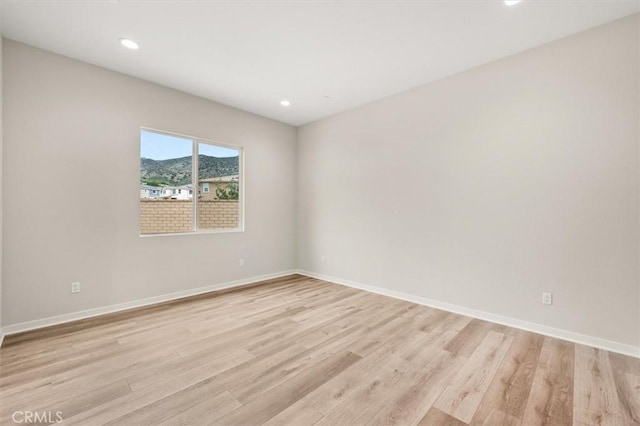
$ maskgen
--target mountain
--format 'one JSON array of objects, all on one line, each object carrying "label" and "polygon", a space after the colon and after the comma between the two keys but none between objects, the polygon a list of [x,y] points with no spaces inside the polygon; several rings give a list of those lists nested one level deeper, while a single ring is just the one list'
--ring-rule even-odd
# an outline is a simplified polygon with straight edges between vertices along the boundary
[{"label": "mountain", "polygon": [[[180,186],[188,183],[192,183],[192,156],[163,160],[156,160],[145,158],[141,158],[140,170],[141,182],[157,186]],[[203,155],[198,155],[199,174],[199,179],[235,175],[239,175],[239,157],[229,157],[221,158]]]}]

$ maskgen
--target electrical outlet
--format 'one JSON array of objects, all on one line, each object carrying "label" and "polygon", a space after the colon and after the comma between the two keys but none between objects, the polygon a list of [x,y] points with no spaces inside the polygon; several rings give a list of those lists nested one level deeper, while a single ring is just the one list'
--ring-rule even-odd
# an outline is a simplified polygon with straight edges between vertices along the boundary
[{"label": "electrical outlet", "polygon": [[71,293],[79,293],[81,288],[80,285],[81,285],[80,282],[72,282],[71,285]]},{"label": "electrical outlet", "polygon": [[552,293],[548,292],[543,292],[542,295],[542,303],[546,305],[552,305]]},{"label": "electrical outlet", "polygon": [[242,267],[244,266],[244,259],[239,259],[239,266]]},{"label": "electrical outlet", "polygon": [[321,257],[321,262],[324,263],[325,263],[326,259],[324,255],[322,256]]}]

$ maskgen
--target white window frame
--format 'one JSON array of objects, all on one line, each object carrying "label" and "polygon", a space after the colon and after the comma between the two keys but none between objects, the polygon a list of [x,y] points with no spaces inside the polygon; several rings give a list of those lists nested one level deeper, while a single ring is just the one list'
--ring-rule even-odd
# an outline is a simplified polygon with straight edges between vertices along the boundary
[{"label": "white window frame", "polygon": [[206,182],[204,184],[203,182],[202,193],[209,193],[209,184],[210,183]]},{"label": "white window frame", "polygon": [[[144,131],[172,136],[192,141],[192,185],[199,187],[198,143],[203,143],[222,147],[237,150],[239,154],[238,165],[239,169],[238,174],[239,178],[238,187],[239,191],[238,204],[238,227],[233,228],[198,229],[198,195],[195,190],[192,197],[193,213],[193,227],[191,232],[160,233],[148,234],[139,234],[141,238],[153,237],[178,236],[208,234],[231,233],[244,232],[244,198],[245,194],[244,175],[244,147],[220,142],[210,139],[198,137],[146,127],[141,127],[138,134],[138,158],[141,158],[140,145],[141,132]],[[141,218],[140,203],[138,203],[139,207],[138,211],[139,231],[141,228]],[[138,174],[138,183],[141,177]],[[194,184],[194,179],[197,183]]]}]

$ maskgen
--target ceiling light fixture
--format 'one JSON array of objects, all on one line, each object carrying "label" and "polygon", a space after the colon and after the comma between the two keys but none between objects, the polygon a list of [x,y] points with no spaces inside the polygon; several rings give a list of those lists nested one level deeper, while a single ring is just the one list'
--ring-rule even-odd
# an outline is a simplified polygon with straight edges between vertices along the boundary
[{"label": "ceiling light fixture", "polygon": [[137,50],[139,47],[138,43],[135,42],[131,40],[123,38],[119,39],[119,40],[122,45],[128,48],[133,50]]},{"label": "ceiling light fixture", "polygon": [[285,99],[286,100],[282,100],[280,103],[282,106],[287,107],[291,105],[290,101],[289,101]]},{"label": "ceiling light fixture", "polygon": [[517,4],[521,2],[521,0],[506,0],[504,1],[505,5],[510,6]]}]

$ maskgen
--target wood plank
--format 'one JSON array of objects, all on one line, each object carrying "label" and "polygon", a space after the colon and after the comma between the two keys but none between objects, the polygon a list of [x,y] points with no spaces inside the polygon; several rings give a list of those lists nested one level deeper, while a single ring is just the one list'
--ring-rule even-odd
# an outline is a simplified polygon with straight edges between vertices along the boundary
[{"label": "wood plank", "polygon": [[418,424],[420,426],[465,426],[467,424],[449,415],[434,407],[433,406],[421,420]]},{"label": "wood plank", "polygon": [[640,362],[636,359],[624,355],[618,354],[610,353],[609,358],[622,412],[624,422],[629,425],[640,425]]},{"label": "wood plank", "polygon": [[408,361],[417,366],[424,366],[430,362],[433,358],[447,346],[449,342],[456,337],[457,333],[455,330],[444,329],[435,330],[428,334],[418,330],[414,331],[408,335],[406,341],[400,342],[397,352],[398,356]]},{"label": "wood plank", "polygon": [[522,424],[520,419],[503,412],[495,409],[491,409],[487,415],[482,417],[482,423],[479,423],[472,419],[471,425],[475,425],[482,424],[488,426],[500,425],[503,426],[518,426]]},{"label": "wood plank", "polygon": [[331,351],[321,350],[307,350],[297,355],[262,371],[258,374],[239,382],[228,388],[232,395],[243,404],[256,398],[285,381],[289,378],[329,357],[333,354]]},{"label": "wood plank", "polygon": [[[623,417],[626,424],[633,425],[640,425],[640,376],[626,373],[624,378],[624,382],[619,389],[622,389],[622,394],[625,396],[620,398],[623,409]],[[624,399],[624,405],[622,402]]]},{"label": "wood plank", "polygon": [[514,423],[508,418],[515,418],[519,421],[523,418],[531,389],[531,387],[544,340],[543,336],[527,332],[521,331],[516,336],[500,368],[484,396],[476,413],[471,423],[486,425],[496,424],[496,417],[503,418],[503,422]]},{"label": "wood plank", "polygon": [[[178,421],[199,422],[206,424],[213,421],[240,406],[228,392],[223,392],[211,397],[211,388],[199,384],[152,403],[104,424],[113,426],[118,425],[145,425],[154,426],[164,422]],[[204,418],[197,417],[198,412],[204,414]]]},{"label": "wood plank", "polygon": [[576,344],[575,349],[574,407],[573,411],[574,421],[592,425],[619,425],[623,423],[622,411],[617,392],[612,370],[607,352],[599,349]]},{"label": "wood plank", "polygon": [[191,406],[187,409],[157,424],[160,426],[176,426],[199,425],[206,425],[241,406],[241,404],[226,390],[211,398],[206,398],[200,402],[196,401],[196,405]]},{"label": "wood plank", "polygon": [[84,425],[88,423],[103,424],[167,397],[193,387],[205,386],[213,393],[217,392],[240,380],[255,375],[272,364],[279,362],[284,358],[293,356],[305,349],[301,347],[293,347],[286,353],[278,353],[262,359],[246,361],[230,369],[210,375],[205,366],[194,368],[174,376],[168,381],[162,382],[162,386],[148,386],[134,392],[127,398],[120,398],[73,417],[65,420],[65,424]]},{"label": "wood plank", "polygon": [[388,347],[382,347],[374,353],[351,366],[340,374],[328,381],[300,400],[296,405],[307,405],[311,406],[320,413],[325,415],[342,403],[361,387],[362,383],[362,377],[369,377],[374,375],[382,365],[386,364],[391,356]]},{"label": "wood plank", "polygon": [[385,316],[380,320],[369,326],[369,331],[359,339],[350,344],[348,348],[351,351],[365,357],[376,350],[381,346],[391,339],[403,335],[411,330],[410,324],[413,318],[419,314],[419,310],[415,309],[401,307]]},{"label": "wood plank", "polygon": [[469,357],[495,324],[477,319],[473,319],[467,324],[445,348],[448,351],[455,355],[460,356]]},{"label": "wood plank", "polygon": [[374,417],[381,406],[389,396],[393,394],[395,388],[407,371],[399,362],[391,362],[390,365],[385,365],[379,368],[368,377],[362,377],[359,386],[347,397],[343,401],[328,412],[316,425],[321,426],[346,425],[361,425],[366,424]]},{"label": "wood plank", "polygon": [[544,340],[533,381],[531,386],[531,390],[523,418],[523,424],[532,425],[571,425],[573,421],[573,392],[574,370],[574,344],[551,338],[544,338]]},{"label": "wood plank", "polygon": [[263,424],[263,426],[278,426],[301,425],[314,425],[322,419],[323,415],[314,408],[307,404],[301,404],[295,403]]},{"label": "wood plank", "polygon": [[353,364],[359,361],[361,357],[350,352],[341,352],[330,357],[296,375],[267,393],[263,397],[252,400],[219,420],[219,424],[244,426],[250,424],[261,424],[270,419],[321,385],[346,369]]},{"label": "wood plank", "polygon": [[159,382],[170,381],[174,377],[193,369],[198,369],[200,375],[205,371],[207,375],[212,375],[232,368],[242,363],[255,358],[252,354],[245,349],[231,349],[224,353],[207,353],[197,357],[193,356],[188,359],[183,358],[173,359],[168,362],[162,364],[157,368],[151,369],[125,378],[133,390],[138,390],[155,384]]},{"label": "wood plank", "polygon": [[461,357],[457,357],[447,351],[440,351],[430,363],[420,369],[416,369],[414,375],[404,382],[405,384],[376,415],[369,423],[370,426],[384,426],[417,424],[428,412],[442,391],[468,359]]},{"label": "wood plank", "polygon": [[491,331],[486,336],[459,372],[434,405],[438,409],[466,423],[471,421],[477,409],[486,390],[495,376],[504,357],[512,342],[513,337]]},{"label": "wood plank", "polygon": [[118,358],[118,364],[103,363],[104,369],[96,369],[91,365],[68,370],[48,378],[49,386],[17,395],[6,396],[2,400],[2,406],[8,410],[15,411],[27,406],[40,406],[44,404],[50,404],[60,403],[77,394],[79,388],[86,392],[110,382],[127,379],[126,377],[141,368],[155,369],[163,363],[173,359],[180,359],[175,352],[166,353],[153,351],[141,356],[126,360]]},{"label": "wood plank", "polygon": [[100,387],[94,387],[90,390],[84,389],[78,389],[76,394],[72,396],[67,395],[65,399],[61,401],[52,402],[45,400],[36,405],[32,404],[25,404],[10,410],[3,407],[0,419],[0,424],[8,424],[12,423],[11,416],[14,411],[49,412],[56,413],[61,412],[63,418],[71,417],[77,414],[112,400],[131,393],[131,390],[125,380],[120,380]]}]

